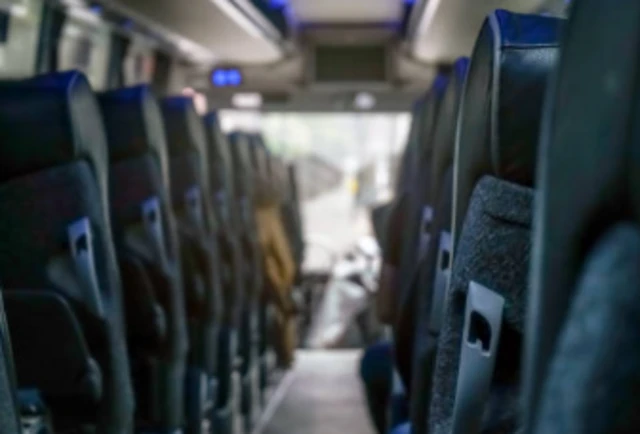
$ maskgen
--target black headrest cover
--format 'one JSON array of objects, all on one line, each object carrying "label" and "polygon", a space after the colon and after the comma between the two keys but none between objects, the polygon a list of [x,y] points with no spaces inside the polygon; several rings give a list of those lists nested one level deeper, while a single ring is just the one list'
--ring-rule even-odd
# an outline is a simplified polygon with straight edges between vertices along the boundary
[{"label": "black headrest cover", "polygon": [[467,57],[459,59],[454,63],[445,94],[442,99],[441,105],[438,116],[438,120],[433,138],[432,170],[430,188],[430,200],[435,201],[440,192],[440,186],[445,172],[453,163],[453,158],[455,147],[455,136],[459,109],[462,92],[468,68],[469,60]]},{"label": "black headrest cover", "polygon": [[454,243],[465,215],[473,188],[481,176],[489,174],[505,180],[528,186],[533,184],[542,107],[548,77],[556,62],[563,19],[544,16],[517,14],[498,9],[486,19],[476,42],[471,59],[461,107],[456,140],[454,210]]},{"label": "black headrest cover", "polygon": [[203,124],[195,109],[193,101],[190,97],[182,96],[175,96],[162,99],[160,104],[167,135],[169,154],[173,156],[195,151],[203,157],[207,155],[206,139]]},{"label": "black headrest cover", "polygon": [[6,180],[71,162],[80,159],[88,160],[102,185],[106,185],[107,157],[106,141],[100,111],[94,94],[85,76],[77,71],[50,74],[23,81],[0,82],[0,180]]},{"label": "black headrest cover", "polygon": [[250,144],[249,148],[251,161],[255,172],[263,176],[269,176],[269,156],[268,151],[260,134],[255,133],[249,136],[250,140]]},{"label": "black headrest cover", "polygon": [[137,157],[151,152],[157,157],[162,170],[164,180],[169,180],[168,167],[167,145],[162,116],[156,99],[149,86],[142,85],[105,92],[98,97],[102,110],[108,142],[109,158],[112,163],[131,158]]},{"label": "black headrest cover", "polygon": [[209,112],[203,119],[207,140],[210,174],[212,181],[212,187],[232,189],[233,164],[230,153],[230,146],[227,136],[223,133],[217,112]]},{"label": "black headrest cover", "polygon": [[422,117],[426,101],[426,94],[416,100],[412,109],[412,118],[407,143],[402,155],[398,171],[398,177],[396,181],[395,191],[397,196],[406,191],[410,184],[412,165],[417,154],[416,149],[418,145],[418,138],[420,130]]},{"label": "black headrest cover", "polygon": [[433,150],[433,138],[437,123],[440,107],[449,82],[448,74],[440,73],[436,77],[427,95],[421,116],[419,130],[417,139],[418,141],[418,157],[413,166],[413,170],[419,170],[431,161]]},{"label": "black headrest cover", "polygon": [[229,139],[231,158],[233,163],[234,181],[234,186],[238,194],[243,196],[250,193],[253,180],[253,167],[250,155],[250,139],[247,133],[239,131],[235,131],[229,134]]},{"label": "black headrest cover", "polygon": [[205,126],[205,133],[208,139],[209,150],[208,155],[211,162],[215,161],[223,164],[232,165],[228,141],[228,139],[222,130],[218,114],[217,112],[210,112],[202,118]]},{"label": "black headrest cover", "polygon": [[201,119],[196,112],[193,101],[190,97],[180,96],[175,96],[162,99],[160,105],[168,141],[169,157],[175,157],[182,156],[195,151],[199,157],[200,165],[199,165],[201,181],[208,191],[209,182],[208,163],[208,153],[206,136],[204,126]]}]

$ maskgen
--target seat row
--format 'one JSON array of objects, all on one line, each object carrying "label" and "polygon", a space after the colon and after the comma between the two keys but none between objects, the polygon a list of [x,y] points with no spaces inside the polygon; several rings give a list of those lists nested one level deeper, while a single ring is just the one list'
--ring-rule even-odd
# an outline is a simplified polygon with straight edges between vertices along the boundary
[{"label": "seat row", "polygon": [[638,216],[635,203],[638,148],[634,136],[640,1],[614,5],[592,0],[576,0],[569,20],[497,10],[485,20],[470,58],[459,59],[450,70],[440,74],[427,94],[415,106],[410,138],[402,166],[389,222],[383,282],[395,282],[393,318],[395,366],[408,392],[412,433],[606,433],[638,431],[637,380],[640,370],[636,339],[638,329]]},{"label": "seat row", "polygon": [[[222,133],[215,113],[199,118],[189,97],[169,97],[158,101],[146,85],[95,95],[81,72],[64,72],[0,84],[0,275],[7,321],[1,320],[5,369],[0,372],[0,391],[7,394],[0,411],[1,433],[19,432],[18,424],[48,423],[58,432],[151,433],[240,433],[251,428],[257,417],[266,383],[268,342],[264,324],[266,320],[261,251],[254,213],[253,176],[259,176],[281,191],[288,189],[282,162],[267,154],[260,136],[237,132],[228,138]],[[258,164],[259,157],[270,164]]]}]

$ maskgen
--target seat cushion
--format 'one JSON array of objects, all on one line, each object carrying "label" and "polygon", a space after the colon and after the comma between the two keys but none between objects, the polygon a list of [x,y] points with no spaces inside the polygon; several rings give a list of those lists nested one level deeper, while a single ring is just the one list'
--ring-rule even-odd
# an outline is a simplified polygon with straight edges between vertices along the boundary
[{"label": "seat cushion", "polygon": [[[502,295],[506,301],[503,317],[504,321],[494,378],[508,387],[516,387],[518,380],[517,374],[519,351],[517,336],[523,331],[530,248],[530,228],[533,193],[531,189],[485,175],[480,181],[473,194],[469,210],[461,236],[458,252],[454,258],[451,281],[438,346],[433,379],[433,393],[429,415],[429,433],[445,433],[449,432],[454,403],[461,344],[463,331],[467,290],[470,282],[474,281]],[[509,407],[511,419],[515,417],[515,408]],[[506,406],[516,404],[507,400]]]},{"label": "seat cushion", "polygon": [[539,416],[531,432],[543,434],[580,433],[591,434],[636,432],[640,422],[640,415],[637,410],[640,400],[640,350],[637,344],[640,339],[640,293],[630,287],[630,283],[640,282],[640,231],[637,225],[622,223],[613,227],[598,241],[587,257],[577,282],[575,293],[563,327],[558,337],[557,349],[550,363],[549,374],[544,385]]}]

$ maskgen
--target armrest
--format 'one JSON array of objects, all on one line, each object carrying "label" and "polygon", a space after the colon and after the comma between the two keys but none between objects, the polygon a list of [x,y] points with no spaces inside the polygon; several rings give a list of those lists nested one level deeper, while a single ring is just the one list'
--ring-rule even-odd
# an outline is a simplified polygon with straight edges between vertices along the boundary
[{"label": "armrest", "polygon": [[3,291],[19,386],[38,388],[44,395],[55,396],[77,396],[97,402],[102,394],[102,374],[97,363],[91,356],[79,322],[71,308],[62,296],[50,290],[9,290]]}]

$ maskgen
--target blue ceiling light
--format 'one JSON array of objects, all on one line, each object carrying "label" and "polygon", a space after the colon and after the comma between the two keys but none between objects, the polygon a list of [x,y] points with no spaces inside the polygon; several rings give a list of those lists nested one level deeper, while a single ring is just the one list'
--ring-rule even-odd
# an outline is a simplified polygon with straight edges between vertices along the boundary
[{"label": "blue ceiling light", "polygon": [[222,69],[218,69],[220,70],[215,70],[212,75],[212,82],[214,86],[219,87],[223,87],[227,85],[227,78],[226,71]]},{"label": "blue ceiling light", "polygon": [[211,79],[212,84],[216,87],[236,87],[241,85],[243,79],[242,74],[240,70],[236,68],[220,68],[216,69],[212,72]]},{"label": "blue ceiling light", "polygon": [[90,7],[90,11],[95,14],[97,15],[101,15],[103,11],[103,7],[100,5],[95,4]]},{"label": "blue ceiling light", "polygon": [[233,86],[238,86],[240,85],[242,81],[242,77],[240,71],[236,69],[229,69],[226,74],[226,78],[228,85]]},{"label": "blue ceiling light", "polygon": [[412,5],[415,4],[416,0],[403,0],[404,4],[408,5]]}]

